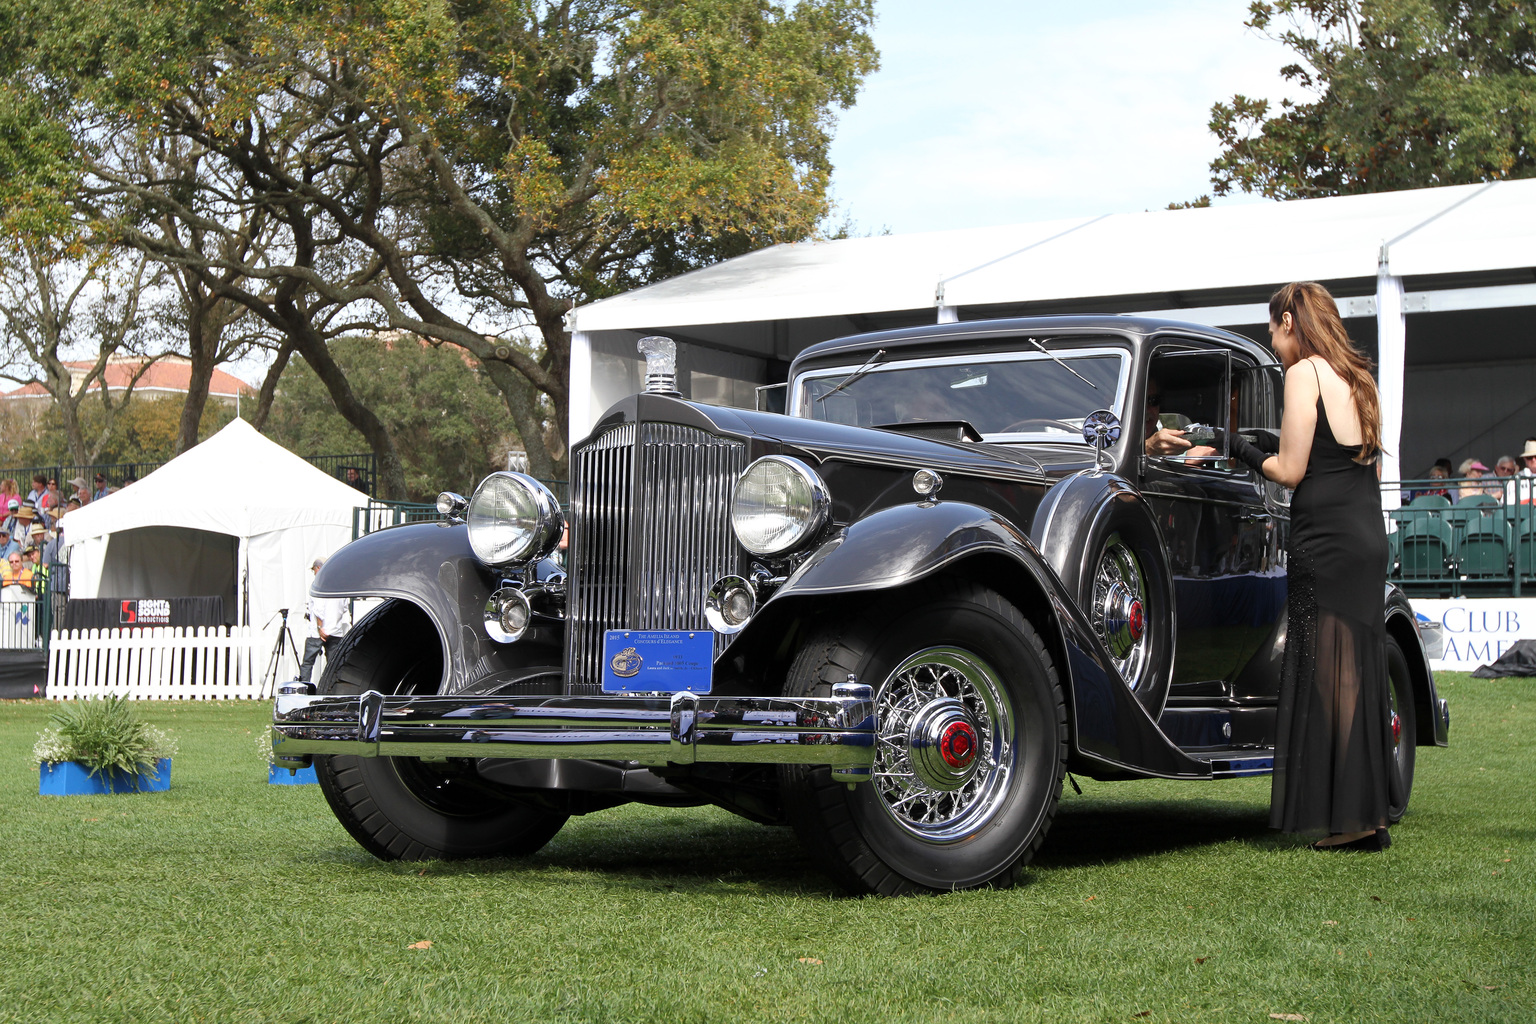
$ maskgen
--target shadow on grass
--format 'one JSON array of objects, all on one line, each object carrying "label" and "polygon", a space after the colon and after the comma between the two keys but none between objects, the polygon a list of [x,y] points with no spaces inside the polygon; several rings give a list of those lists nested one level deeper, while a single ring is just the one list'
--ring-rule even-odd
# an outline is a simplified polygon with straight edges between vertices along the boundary
[{"label": "shadow on grass", "polygon": [[[642,891],[745,891],[820,898],[847,895],[818,870],[790,829],[759,825],[716,812],[633,810],[610,818],[603,812],[572,821],[547,847],[529,858],[432,863],[424,869],[434,876],[482,875],[497,872],[520,873]],[[1019,883],[1027,885],[1043,872],[1151,857],[1237,841],[1261,850],[1285,849],[1301,842],[1268,829],[1267,809],[1212,801],[1150,800],[1131,802],[1088,800],[1063,804],[1044,845]],[[356,847],[332,850],[326,861],[393,874],[420,874],[424,865],[378,862]]]},{"label": "shadow on grass", "polygon": [[358,847],[339,847],[322,852],[317,859],[350,869],[361,868],[399,875],[426,873],[443,878],[501,872],[561,876],[585,883],[647,891],[721,891],[722,885],[735,892],[745,891],[823,897],[843,894],[809,860],[790,828],[765,826],[727,816],[723,813],[631,808],[614,815],[604,811],[571,821],[545,848],[530,857],[423,863],[381,862]]},{"label": "shadow on grass", "polygon": [[1132,803],[1087,801],[1063,804],[1044,845],[1033,861],[1034,868],[1053,869],[1136,859],[1233,841],[1267,850],[1289,848],[1301,841],[1268,828],[1268,809],[1210,801],[1152,800]]}]

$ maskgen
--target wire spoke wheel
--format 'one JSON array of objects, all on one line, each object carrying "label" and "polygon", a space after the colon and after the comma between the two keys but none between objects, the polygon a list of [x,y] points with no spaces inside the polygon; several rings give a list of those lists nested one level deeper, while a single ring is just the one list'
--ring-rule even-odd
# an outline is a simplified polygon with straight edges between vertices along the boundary
[{"label": "wire spoke wheel", "polygon": [[[934,647],[916,653],[897,666],[876,693],[876,721],[880,724],[872,782],[895,822],[918,838],[932,842],[949,842],[963,837],[986,823],[998,810],[1016,755],[1016,732],[996,673],[973,653],[951,647]],[[944,699],[958,701],[968,714],[976,735],[975,771],[956,789],[939,788],[926,780],[913,760],[911,736],[923,710]]]},{"label": "wire spoke wheel", "polygon": [[1148,594],[1145,575],[1137,556],[1118,532],[1109,536],[1095,572],[1090,605],[1092,626],[1109,651],[1116,669],[1133,691],[1143,687],[1149,676],[1151,644],[1145,638]]},{"label": "wire spoke wheel", "polygon": [[1066,709],[1052,657],[1040,634],[1015,606],[990,588],[954,578],[940,578],[890,598],[843,623],[830,622],[805,641],[787,672],[786,695],[827,695],[833,682],[853,676],[872,684],[877,734],[871,781],[850,786],[832,779],[827,767],[784,765],[779,769],[785,810],[803,843],[833,878],[851,892],[889,895],[1011,885],[1043,841],[1055,812],[1064,775],[1067,747]]}]

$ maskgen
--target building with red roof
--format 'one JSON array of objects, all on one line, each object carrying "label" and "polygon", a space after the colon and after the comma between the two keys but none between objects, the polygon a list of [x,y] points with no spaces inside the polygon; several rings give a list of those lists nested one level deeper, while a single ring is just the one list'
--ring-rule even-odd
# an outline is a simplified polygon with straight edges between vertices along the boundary
[{"label": "building with red roof", "polygon": [[[155,361],[142,373],[134,387],[134,394],[142,398],[184,396],[189,390],[191,371],[190,360],[179,356],[166,356]],[[244,381],[216,367],[209,385],[210,399],[238,407],[241,397],[254,398],[257,390]],[[146,361],[141,357],[120,357],[109,360],[103,373],[108,387],[114,391],[124,390]],[[45,405],[52,401],[52,397],[41,383],[32,383],[8,392],[0,393],[0,400]],[[95,364],[94,360],[65,362],[72,375],[72,388],[76,388]],[[101,384],[99,379],[91,383],[91,392],[99,390]]]}]

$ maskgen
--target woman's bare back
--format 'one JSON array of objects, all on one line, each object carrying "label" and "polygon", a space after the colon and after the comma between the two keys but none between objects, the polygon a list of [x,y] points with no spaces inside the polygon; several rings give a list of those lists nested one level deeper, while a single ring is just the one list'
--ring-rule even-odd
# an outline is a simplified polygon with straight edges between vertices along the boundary
[{"label": "woman's bare back", "polygon": [[1347,382],[1342,379],[1322,356],[1312,356],[1307,359],[1316,370],[1320,391],[1328,421],[1336,440],[1344,446],[1358,446],[1361,442],[1363,434],[1352,392]]}]

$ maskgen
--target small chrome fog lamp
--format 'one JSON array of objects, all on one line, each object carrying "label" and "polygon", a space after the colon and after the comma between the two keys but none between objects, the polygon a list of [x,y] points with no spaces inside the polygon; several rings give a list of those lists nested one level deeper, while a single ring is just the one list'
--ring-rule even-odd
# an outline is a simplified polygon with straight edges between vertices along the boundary
[{"label": "small chrome fog lamp", "polygon": [[486,605],[484,615],[485,630],[490,638],[501,643],[512,643],[520,639],[527,631],[532,619],[532,609],[527,597],[520,589],[505,587],[493,593]]},{"label": "small chrome fog lamp", "polygon": [[755,612],[756,596],[751,584],[741,576],[729,575],[716,581],[706,594],[705,603],[706,618],[712,629],[722,634],[733,634],[740,631],[747,623]]},{"label": "small chrome fog lamp", "polygon": [[912,484],[916,493],[926,498],[932,498],[942,487],[942,478],[937,472],[926,469],[919,469],[914,473]]},{"label": "small chrome fog lamp", "polygon": [[461,522],[468,507],[468,499],[458,493],[450,491],[443,491],[436,498],[436,508],[439,514],[450,520]]}]

